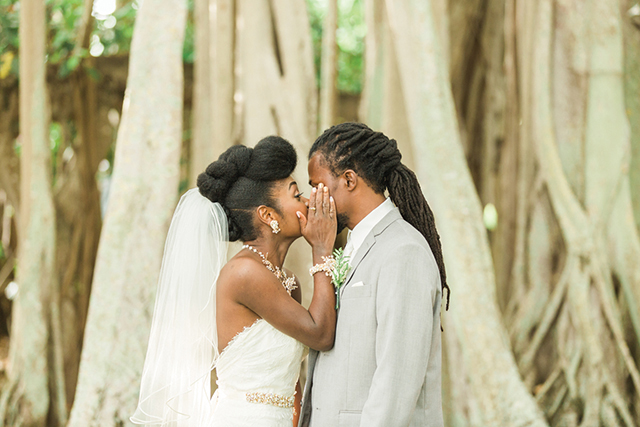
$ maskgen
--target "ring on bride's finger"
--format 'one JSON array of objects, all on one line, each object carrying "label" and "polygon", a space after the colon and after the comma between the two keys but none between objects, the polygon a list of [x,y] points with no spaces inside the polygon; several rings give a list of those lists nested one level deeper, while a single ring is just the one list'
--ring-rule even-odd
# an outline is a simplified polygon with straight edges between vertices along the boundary
[{"label": "ring on bride's finger", "polygon": [[310,207],[307,209],[315,211],[316,209],[316,207]]}]

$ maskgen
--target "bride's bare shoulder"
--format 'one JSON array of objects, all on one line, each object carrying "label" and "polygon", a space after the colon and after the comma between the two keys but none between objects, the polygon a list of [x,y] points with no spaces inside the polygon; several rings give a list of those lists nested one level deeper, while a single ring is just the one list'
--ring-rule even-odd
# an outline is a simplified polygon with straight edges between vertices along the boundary
[{"label": "bride's bare shoulder", "polygon": [[238,290],[244,287],[244,286],[262,282],[260,279],[269,278],[267,274],[271,274],[260,261],[247,254],[239,253],[230,259],[221,270],[218,282],[218,288],[230,286]]},{"label": "bride's bare shoulder", "polygon": [[240,253],[232,257],[223,267],[220,272],[220,279],[230,278],[231,279],[240,280],[254,275],[259,272],[259,268],[263,265],[253,258],[244,254]]}]

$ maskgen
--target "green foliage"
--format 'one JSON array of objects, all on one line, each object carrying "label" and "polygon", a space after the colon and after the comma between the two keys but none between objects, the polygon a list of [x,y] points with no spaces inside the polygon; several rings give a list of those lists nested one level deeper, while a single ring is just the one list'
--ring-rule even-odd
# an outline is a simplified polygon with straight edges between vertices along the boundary
[{"label": "green foliage", "polygon": [[120,54],[128,54],[130,48],[134,25],[138,7],[138,1],[130,1],[110,15],[106,16],[97,16],[94,29],[91,36],[89,52],[93,56],[110,56]]},{"label": "green foliage", "polygon": [[360,93],[362,89],[364,42],[364,38],[366,34],[366,25],[364,19],[364,6],[362,0],[338,0],[338,28],[336,37],[339,50],[338,55],[338,73],[337,86],[340,91],[355,93]]},{"label": "green foliage", "polygon": [[18,70],[18,66],[17,55],[19,44],[18,34],[19,30],[19,2],[16,0],[0,0],[0,66],[3,70],[2,74],[0,78],[5,78],[9,73],[17,76]]},{"label": "green foliage", "polygon": [[[46,0],[47,18],[47,63],[58,65],[58,78],[65,78],[82,64],[83,57],[94,56],[127,55],[130,49],[139,0],[133,0],[108,15],[95,15],[91,32],[89,49],[76,49],[83,11],[84,0]],[[0,78],[4,78],[11,74],[18,76],[19,28],[19,18],[20,4],[19,0],[0,0]],[[59,169],[63,154],[69,143],[66,139],[75,140],[75,129],[72,122],[69,126],[70,134],[65,134],[62,124],[52,122],[49,134],[54,181]],[[185,62],[193,62],[194,54],[194,29],[192,16],[193,0],[188,0],[189,16],[185,37],[183,56]],[[86,67],[86,72],[96,81],[101,77],[96,69]],[[16,155],[20,155],[20,144],[16,142],[15,147]]]},{"label": "green foliage", "polygon": [[[96,26],[92,34],[91,39],[90,54],[94,56],[107,56],[119,54],[129,54],[136,15],[139,8],[139,0],[133,0],[116,10],[112,15],[104,16],[96,16]],[[193,6],[193,0],[188,0],[188,9],[190,13],[186,28],[183,55],[184,62],[192,63],[194,58],[194,29],[192,16]]]},{"label": "green foliage", "polygon": [[193,63],[195,55],[195,32],[193,15],[194,5],[194,0],[188,0],[187,4],[188,6],[188,17],[185,30],[185,34],[183,52],[183,61],[187,63]]},{"label": "green foliage", "polygon": [[50,126],[49,138],[50,140],[50,147],[53,154],[57,154],[61,145],[62,141],[62,128],[60,124],[56,122],[52,122]]},{"label": "green foliage", "polygon": [[[59,77],[64,78],[79,66],[83,58],[89,55],[98,56],[106,56],[129,53],[139,0],[131,0],[110,15],[104,16],[96,16],[92,30],[89,49],[75,49],[83,7],[83,0],[46,0],[49,43],[47,47],[47,59],[49,63],[59,64]],[[338,54],[338,89],[346,92],[359,93],[362,87],[364,38],[366,31],[364,20],[363,0],[338,0],[339,13],[337,34]],[[0,0],[0,70],[4,69],[14,75],[18,74],[18,55],[19,44],[18,33],[20,0]],[[319,85],[319,77],[323,23],[328,0],[307,0],[314,52],[314,59]],[[183,56],[185,62],[192,63],[194,59],[194,41],[193,0],[188,0],[189,16],[186,29]],[[12,55],[4,55],[11,51]]]},{"label": "green foliage", "polygon": [[66,76],[79,65],[83,52],[74,52],[77,28],[82,15],[82,0],[68,0],[64,1],[54,0],[46,0],[48,20],[48,34],[49,42],[47,48],[47,59],[49,63],[56,64],[60,64],[59,72],[61,77]]},{"label": "green foliage", "polygon": [[51,122],[49,128],[49,139],[51,152],[52,166],[52,174],[54,182],[57,175],[57,159],[59,158],[59,154],[60,150],[64,143],[63,136],[63,131],[62,127],[59,123],[55,122]]},{"label": "green foliage", "polygon": [[[364,19],[364,9],[363,0],[338,0],[338,29],[336,35],[338,49],[337,68],[338,66],[337,87],[341,92],[360,93],[362,89],[364,42],[364,38],[366,34],[366,25]],[[307,0],[308,11],[311,27],[311,32],[313,43],[317,83],[320,84],[320,73],[323,25],[328,0]]]},{"label": "green foliage", "polygon": [[17,51],[17,48],[19,44],[18,38],[19,18],[19,0],[0,0],[0,52],[3,53],[9,50]]},{"label": "green foliage", "polygon": [[[59,65],[58,77],[64,78],[76,69],[86,56],[106,56],[129,53],[139,0],[132,0],[109,15],[95,15],[90,41],[89,49],[76,49],[84,4],[83,0],[46,0],[48,29],[47,62]],[[5,77],[9,72],[18,76],[19,24],[19,16],[20,4],[19,0],[0,0],[0,69],[3,73],[0,78]],[[193,62],[194,53],[194,35],[193,18],[187,22],[183,55],[185,62]],[[193,11],[193,0],[188,0],[189,11]]]},{"label": "green foliage", "polygon": [[350,257],[345,255],[343,248],[338,248],[333,251],[333,256],[335,260],[335,265],[330,274],[335,288],[336,296],[336,304],[335,308],[338,309],[340,305],[340,291],[348,275],[349,271],[351,267],[349,263]]}]

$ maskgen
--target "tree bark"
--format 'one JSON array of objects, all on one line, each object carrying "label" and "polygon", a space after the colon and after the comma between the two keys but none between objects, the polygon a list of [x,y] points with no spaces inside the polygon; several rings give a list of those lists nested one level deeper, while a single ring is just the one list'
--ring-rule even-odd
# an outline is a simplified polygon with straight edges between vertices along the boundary
[{"label": "tree bark", "polygon": [[234,99],[236,91],[234,70],[237,65],[235,36],[236,32],[236,0],[215,0],[215,8],[211,8],[210,19],[210,38],[210,57],[212,69],[210,75],[211,105],[210,109],[211,113],[210,120],[212,124],[212,139],[210,145],[210,150],[207,154],[209,161],[215,160],[226,149],[239,141],[236,131],[236,127],[234,111]]},{"label": "tree bark", "polygon": [[[237,134],[244,145],[252,146],[267,135],[274,134],[284,137],[296,147],[299,158],[298,166],[294,174],[302,191],[308,191],[306,172],[308,150],[316,136],[317,116],[317,98],[310,27],[305,3],[295,0],[238,0],[238,25],[236,83]],[[310,266],[309,248],[304,239],[300,239],[290,248],[285,266],[295,272],[307,271]],[[311,285],[310,277],[300,274],[299,278],[307,295]]]},{"label": "tree bark", "polygon": [[[515,140],[506,137],[507,115],[516,113],[514,100],[507,100],[507,84],[505,70],[505,9],[509,2],[502,0],[491,0],[483,2],[451,2],[451,53],[452,61],[450,71],[453,94],[461,126],[461,136],[470,170],[483,207],[491,204],[496,208],[498,220],[508,223],[489,232],[490,242],[494,263],[498,301],[501,311],[505,309],[510,296],[511,288],[509,281],[514,259],[510,249],[514,244],[516,226],[512,213],[516,209],[517,175],[518,161]],[[507,110],[507,101],[513,101]]]},{"label": "tree bark", "polygon": [[238,84],[242,100],[242,142],[248,145],[254,145],[266,135],[277,134],[289,139],[294,146],[301,148],[309,146],[316,133],[317,102],[309,22],[305,5],[294,0],[280,1],[262,0],[249,2],[243,0],[239,2],[239,18],[243,22],[240,31],[240,46],[241,54],[239,68],[240,72]]},{"label": "tree bark", "polygon": [[633,207],[636,226],[640,231],[640,96],[637,96],[640,92],[640,20],[637,15],[634,19],[629,15],[629,11],[637,2],[630,0],[620,0],[624,46],[624,84],[626,109],[630,124],[631,142],[631,161],[629,174]]},{"label": "tree bark", "polygon": [[360,118],[373,128],[392,136],[396,141],[400,150],[403,154],[402,162],[410,168],[415,169],[415,160],[407,118],[404,96],[395,48],[389,27],[389,20],[384,10],[384,3],[376,0],[368,0],[365,4],[365,18],[368,29],[365,40],[365,80],[364,89],[360,106]]},{"label": "tree bark", "polygon": [[[501,306],[522,377],[552,425],[636,425],[639,376],[633,355],[637,345],[638,273],[629,269],[629,259],[638,258],[638,239],[632,218],[628,158],[629,144],[622,85],[622,44],[618,1],[589,3],[566,0],[542,2],[510,1],[469,4],[468,15],[482,9],[474,54],[459,54],[454,50],[451,70],[456,103],[467,140],[467,159],[483,203],[494,202],[498,210],[498,228],[490,234]],[[453,44],[465,47],[464,26],[453,15],[451,28],[462,28],[462,38]],[[627,115],[633,108],[635,94],[627,102]],[[499,51],[501,32],[504,36],[504,55]],[[503,23],[496,12],[504,6]],[[469,73],[467,80],[455,78]],[[456,4],[460,11],[468,5]]]},{"label": "tree bark", "polygon": [[56,245],[57,263],[57,276],[60,292],[59,311],[61,342],[56,344],[64,356],[64,370],[66,382],[66,399],[70,408],[74,398],[79,365],[94,268],[101,228],[100,196],[95,177],[99,163],[106,155],[106,151],[109,147],[99,136],[97,94],[96,83],[87,74],[84,67],[91,61],[85,61],[72,77],[75,81],[73,88],[73,121],[76,131],[74,140],[68,142],[74,154],[68,164],[61,168],[55,187],[55,201],[57,216],[57,241]]},{"label": "tree bark", "polygon": [[76,395],[69,426],[112,426],[128,424],[137,402],[140,378],[147,344],[156,284],[161,262],[163,243],[178,193],[179,166],[182,131],[183,80],[182,53],[187,5],[182,1],[164,0],[156,3],[142,2],[135,24],[127,88],[118,135],[110,195],[95,270]]},{"label": "tree bark", "polygon": [[[557,340],[557,355],[549,360],[537,358],[535,369],[538,377],[546,378],[542,389],[548,392],[538,396],[550,419],[581,420],[587,425],[618,425],[609,415],[616,414],[624,425],[633,425],[634,410],[620,399],[624,382],[631,381],[635,395],[640,385],[637,366],[631,357],[620,323],[620,311],[627,308],[638,334],[638,272],[628,269],[628,259],[640,257],[637,233],[633,225],[625,153],[629,143],[622,88],[622,43],[617,2],[601,2],[588,5],[584,9],[570,2],[557,2],[555,17],[553,1],[539,3],[534,26],[527,26],[533,33],[533,62],[523,61],[522,67],[531,67],[530,76],[522,81],[523,85],[531,84],[531,116],[524,119],[530,121],[536,156],[541,175],[537,180],[546,187],[567,253],[558,280],[535,326],[535,333],[519,361],[524,376],[530,376],[534,360],[554,319],[558,318],[557,330],[550,340]],[[554,25],[561,28],[563,24],[575,32],[582,31],[591,42],[587,45],[569,36],[565,42],[572,54],[568,68],[585,80],[573,90],[582,92],[584,114],[576,114],[577,120],[557,122],[551,112],[553,107],[558,111],[558,101],[552,98],[552,88],[561,76],[563,65],[552,53]],[[577,150],[584,154],[577,159],[562,152],[559,128],[566,133],[572,125],[581,130]],[[564,361],[578,360],[566,381],[556,382],[552,375],[545,376],[554,365],[567,369]],[[572,163],[584,178],[577,181],[568,179],[566,157],[572,157]],[[582,401],[582,410],[576,410],[575,400]],[[554,45],[563,44],[560,31]],[[520,336],[527,333],[520,329]]]},{"label": "tree bark", "polygon": [[338,23],[338,9],[337,0],[329,0],[327,4],[325,20],[323,25],[322,42],[321,74],[320,95],[320,132],[330,127],[335,124],[336,114],[337,92],[337,49],[336,34]]},{"label": "tree bark", "polygon": [[[622,76],[622,39],[619,2],[586,3],[567,0],[532,2],[515,0],[504,2],[504,27],[495,16],[496,5],[489,2],[480,26],[478,66],[471,67],[481,84],[466,86],[461,82],[453,87],[465,91],[457,107],[471,147],[466,154],[483,203],[495,201],[499,214],[498,228],[490,234],[496,272],[511,270],[498,281],[504,315],[522,377],[552,425],[636,425],[639,376],[636,362],[639,289],[637,269],[630,269],[630,260],[640,257],[637,232],[633,222],[629,176],[629,137]],[[504,32],[504,56],[495,50],[499,35],[501,26]],[[504,101],[495,96],[505,90]],[[495,141],[502,134],[505,141]],[[492,151],[500,156],[486,156]]]},{"label": "tree bark", "polygon": [[193,136],[190,149],[190,185],[195,185],[198,175],[225,150],[236,142],[237,138],[234,134],[234,68],[236,64],[235,55],[235,0],[198,0],[196,4],[196,57],[194,69],[194,83]]},{"label": "tree bark", "polygon": [[20,167],[21,171],[18,274],[19,292],[13,307],[8,380],[4,385],[0,406],[0,425],[21,425],[36,426],[55,425],[67,415],[65,409],[59,414],[55,391],[57,378],[53,374],[51,366],[55,364],[48,347],[50,337],[49,322],[52,305],[52,294],[56,292],[54,269],[55,245],[55,214],[51,190],[51,170],[48,131],[48,114],[46,106],[45,55],[45,6],[43,2],[27,0],[21,3],[20,24],[21,53],[20,58],[21,81],[20,90],[20,136],[21,146]]},{"label": "tree bark", "polygon": [[16,81],[1,80],[0,84],[2,95],[0,98],[0,187],[6,192],[9,203],[17,209],[19,209],[19,174],[20,162],[14,148],[15,141],[18,136],[18,127],[16,126],[19,108],[19,93]]},{"label": "tree bark", "polygon": [[[66,132],[70,139],[67,146],[74,154],[66,165],[59,164],[54,194],[57,224],[56,231],[56,269],[60,295],[56,305],[58,313],[52,320],[52,328],[58,332],[59,339],[51,345],[64,362],[57,369],[64,375],[66,411],[70,410],[75,394],[93,273],[101,227],[100,196],[95,177],[99,163],[106,155],[109,145],[100,136],[98,114],[98,98],[97,81],[89,76],[87,69],[96,67],[95,61],[91,57],[83,60],[79,66],[71,75],[73,93],[69,94],[72,119],[75,126],[75,138],[71,139],[72,132]],[[82,20],[76,41],[75,50],[88,49],[93,21],[91,15],[93,0],[85,0]],[[59,151],[63,153],[64,145]]]},{"label": "tree bark", "polygon": [[193,97],[194,101],[194,108],[192,112],[191,142],[190,149],[189,187],[194,186],[198,176],[212,160],[212,155],[211,151],[212,143],[211,85],[213,82],[210,76],[216,64],[211,58],[209,43],[215,43],[216,37],[210,37],[210,7],[215,7],[215,0],[195,0],[194,7],[195,48]]}]

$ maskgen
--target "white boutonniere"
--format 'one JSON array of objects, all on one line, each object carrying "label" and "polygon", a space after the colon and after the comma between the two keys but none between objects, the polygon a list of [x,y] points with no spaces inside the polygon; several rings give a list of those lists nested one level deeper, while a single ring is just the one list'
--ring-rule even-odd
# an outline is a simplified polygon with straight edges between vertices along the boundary
[{"label": "white boutonniere", "polygon": [[336,309],[338,309],[340,304],[340,290],[344,284],[346,280],[349,271],[351,267],[349,263],[350,256],[345,256],[343,248],[339,248],[334,250],[333,256],[335,261],[334,265],[330,272],[333,284],[335,288],[336,296]]}]

